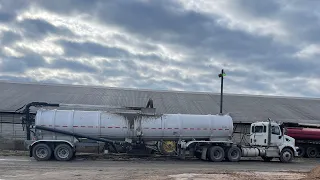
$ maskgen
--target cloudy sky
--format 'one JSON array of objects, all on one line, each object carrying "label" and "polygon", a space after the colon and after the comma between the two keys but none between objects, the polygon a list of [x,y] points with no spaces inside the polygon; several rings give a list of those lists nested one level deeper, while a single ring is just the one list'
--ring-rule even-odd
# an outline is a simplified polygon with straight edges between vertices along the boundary
[{"label": "cloudy sky", "polygon": [[219,72],[223,67],[227,74],[225,81],[225,91],[229,93],[318,97],[320,92],[320,1],[316,0],[129,0],[38,0],[31,1],[22,0],[0,0],[0,80],[6,80],[22,82],[38,82],[72,84],[92,85],[159,90],[202,91],[219,92],[220,85]]}]

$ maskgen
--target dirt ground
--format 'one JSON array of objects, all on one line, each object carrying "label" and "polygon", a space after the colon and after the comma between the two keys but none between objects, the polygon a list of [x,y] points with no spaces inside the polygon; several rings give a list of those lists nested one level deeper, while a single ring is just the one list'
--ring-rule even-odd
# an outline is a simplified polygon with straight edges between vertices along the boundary
[{"label": "dirt ground", "polygon": [[26,156],[0,156],[0,180],[44,180],[60,180],[64,179],[75,180],[97,180],[101,179],[122,180],[210,180],[254,180],[258,179],[265,180],[298,180],[296,179],[311,180],[320,179],[320,167],[314,168],[320,165],[319,160],[315,159],[298,159],[293,162],[288,164],[284,164],[277,161],[269,162],[263,162],[260,160],[245,160],[236,163],[226,162],[215,163],[196,160],[148,159],[139,158],[139,159],[132,158],[119,160],[111,159],[99,159],[93,160],[86,157],[81,157],[69,162],[58,162],[56,161],[38,162],[33,159]]}]

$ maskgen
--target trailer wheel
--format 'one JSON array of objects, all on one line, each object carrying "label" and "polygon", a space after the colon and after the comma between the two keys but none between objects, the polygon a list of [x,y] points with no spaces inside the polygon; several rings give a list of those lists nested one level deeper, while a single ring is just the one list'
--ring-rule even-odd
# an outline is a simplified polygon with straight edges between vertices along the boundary
[{"label": "trailer wheel", "polygon": [[224,159],[225,155],[224,149],[222,147],[218,146],[213,146],[208,149],[209,154],[208,152],[209,156],[209,160],[213,162],[220,162]]},{"label": "trailer wheel", "polygon": [[74,153],[71,147],[69,146],[71,145],[64,144],[60,144],[57,146],[56,147],[54,151],[54,155],[56,159],[56,160],[61,161],[67,161],[71,159],[73,157]]},{"label": "trailer wheel", "polygon": [[318,151],[316,147],[308,147],[307,150],[307,156],[310,158],[316,158],[318,154]]},{"label": "trailer wheel", "polygon": [[292,161],[293,159],[293,157],[294,155],[292,150],[288,148],[284,148],[281,152],[280,157],[280,161],[284,163],[287,163]]},{"label": "trailer wheel", "polygon": [[46,161],[50,159],[52,154],[52,150],[51,149],[48,145],[43,143],[38,143],[40,144],[36,144],[32,149],[32,154],[34,158],[38,161]]},{"label": "trailer wheel", "polygon": [[241,156],[241,152],[240,148],[236,147],[230,147],[227,151],[227,157],[228,161],[232,162],[236,162],[240,161]]}]

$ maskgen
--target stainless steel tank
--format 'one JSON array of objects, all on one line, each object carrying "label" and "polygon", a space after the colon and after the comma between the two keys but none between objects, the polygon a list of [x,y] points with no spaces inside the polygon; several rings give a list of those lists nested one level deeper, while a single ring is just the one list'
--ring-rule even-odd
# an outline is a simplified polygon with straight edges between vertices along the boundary
[{"label": "stainless steel tank", "polygon": [[[178,114],[147,115],[119,113],[113,113],[101,111],[90,111],[68,110],[53,110],[39,109],[36,114],[35,125],[42,126],[82,134],[89,136],[118,140],[131,139],[135,140],[140,138],[146,141],[171,140],[185,139],[183,140],[194,139],[229,140],[231,138],[233,130],[233,122],[231,117],[227,115],[200,115]],[[41,131],[42,136],[48,135],[52,136],[53,133]],[[57,138],[59,135],[55,133],[54,137]]]}]

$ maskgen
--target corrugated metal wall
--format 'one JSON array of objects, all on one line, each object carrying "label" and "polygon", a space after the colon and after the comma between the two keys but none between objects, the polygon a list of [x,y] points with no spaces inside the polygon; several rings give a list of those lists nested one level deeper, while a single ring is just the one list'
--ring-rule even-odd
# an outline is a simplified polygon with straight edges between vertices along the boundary
[{"label": "corrugated metal wall", "polygon": [[23,131],[23,128],[21,122],[21,116],[20,114],[12,113],[8,113],[2,112],[4,113],[0,113],[0,149],[11,150],[23,150],[25,149],[24,145],[24,141],[26,138],[26,131]]},{"label": "corrugated metal wall", "polygon": [[26,138],[26,134],[21,125],[22,124],[14,124],[4,123],[0,123],[0,138],[6,139],[10,139],[15,140],[24,139]]},{"label": "corrugated metal wall", "polygon": [[244,145],[247,145],[249,143],[250,137],[248,135],[250,132],[250,124],[245,124],[235,123],[234,126],[234,130],[233,139],[232,137],[233,142]]},{"label": "corrugated metal wall", "polygon": [[[166,91],[146,90],[136,89],[114,88],[105,87],[52,84],[13,83],[0,81],[0,111],[7,112],[14,111],[26,104],[32,102],[40,102],[74,104],[105,105],[112,106],[134,106],[145,107],[149,98],[153,99],[155,108],[157,113],[174,114],[218,114],[220,107],[220,94],[207,92],[188,92]],[[278,122],[299,122],[320,124],[320,99],[268,96],[238,95],[225,93],[223,107],[225,113],[230,113],[235,123],[251,123],[257,121],[265,121],[270,118]]]}]

